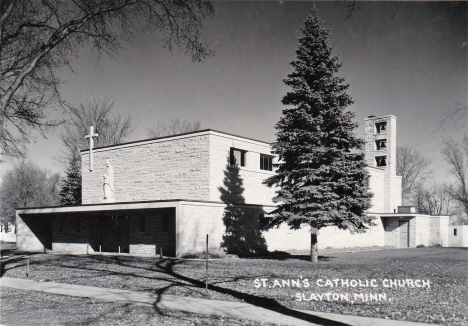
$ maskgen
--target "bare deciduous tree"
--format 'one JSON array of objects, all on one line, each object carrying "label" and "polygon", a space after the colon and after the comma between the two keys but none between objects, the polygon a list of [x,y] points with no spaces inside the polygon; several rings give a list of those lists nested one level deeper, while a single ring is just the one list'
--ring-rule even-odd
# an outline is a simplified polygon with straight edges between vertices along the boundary
[{"label": "bare deciduous tree", "polygon": [[14,222],[16,214],[14,208],[25,207],[50,206],[59,204],[59,196],[60,174],[52,174],[48,171],[40,168],[36,165],[24,160],[16,161],[14,167],[4,175],[0,189],[1,206],[0,211],[2,219]]},{"label": "bare deciduous tree", "polygon": [[402,200],[404,205],[412,204],[414,193],[424,181],[431,177],[432,173],[430,166],[431,163],[429,158],[425,157],[412,147],[402,146],[398,146],[396,154],[396,163],[397,175],[402,176]]},{"label": "bare deciduous tree", "polygon": [[450,191],[451,195],[464,210],[467,215],[468,213],[468,135],[465,135],[463,139],[459,142],[452,139],[444,141],[444,147],[442,151],[443,154],[450,167],[450,171],[455,178],[455,183],[451,186]]},{"label": "bare deciduous tree", "polygon": [[200,129],[201,125],[200,121],[189,122],[185,120],[174,119],[169,122],[159,122],[151,127],[147,128],[147,133],[148,137],[153,138],[161,137],[183,133],[189,132],[196,131]]},{"label": "bare deciduous tree", "polygon": [[414,203],[419,213],[433,215],[437,216],[441,215],[445,215],[449,216],[453,213],[455,208],[449,185],[444,183],[438,183],[428,188],[421,185],[416,189],[414,196]]},{"label": "bare deciduous tree", "polygon": [[89,142],[85,137],[89,131],[89,126],[94,126],[94,130],[100,135],[94,141],[94,146],[99,147],[118,144],[124,141],[132,132],[131,119],[130,115],[124,117],[120,115],[115,115],[113,111],[114,104],[109,99],[105,98],[100,101],[91,100],[78,106],[67,105],[65,108],[65,118],[64,129],[60,136],[61,141],[64,147],[63,154],[60,160],[66,163],[75,158],[80,156],[80,150],[89,148]]},{"label": "bare deciduous tree", "polygon": [[56,123],[46,120],[46,110],[52,106],[62,103],[59,90],[61,81],[57,73],[58,68],[70,66],[71,60],[79,55],[80,49],[85,45],[89,44],[100,53],[115,54],[119,48],[121,39],[130,40],[135,29],[134,21],[138,18],[147,23],[142,27],[144,31],[160,31],[164,37],[164,45],[167,49],[182,48],[195,60],[201,60],[210,54],[210,50],[199,41],[202,20],[214,12],[210,1],[158,1],[154,0],[96,1],[75,0],[69,1],[25,0],[1,0],[0,5],[0,139],[2,156],[18,156],[22,151],[22,144],[28,141],[31,128],[43,131]]},{"label": "bare deciduous tree", "polygon": [[64,148],[60,160],[67,165],[66,177],[62,185],[60,194],[61,198],[61,203],[65,205],[74,205],[81,204],[81,161],[80,150],[89,148],[89,143],[85,136],[89,131],[89,126],[94,126],[96,132],[100,135],[94,140],[95,147],[100,147],[122,143],[128,137],[132,131],[131,122],[131,116],[124,117],[113,114],[113,103],[106,98],[101,101],[92,101],[81,105],[77,107],[70,105],[66,106],[65,112],[66,121],[63,126],[65,130],[59,135]]}]

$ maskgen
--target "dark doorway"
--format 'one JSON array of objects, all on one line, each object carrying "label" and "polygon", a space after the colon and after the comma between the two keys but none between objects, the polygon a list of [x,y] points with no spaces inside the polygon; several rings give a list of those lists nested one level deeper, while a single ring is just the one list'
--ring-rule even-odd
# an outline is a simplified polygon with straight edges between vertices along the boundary
[{"label": "dark doorway", "polygon": [[129,218],[126,216],[122,216],[115,215],[111,216],[104,216],[98,218],[98,243],[100,251],[104,252],[129,253]]},{"label": "dark doorway", "polygon": [[409,247],[409,226],[410,222],[407,220],[399,220],[400,238],[400,247],[405,248]]}]

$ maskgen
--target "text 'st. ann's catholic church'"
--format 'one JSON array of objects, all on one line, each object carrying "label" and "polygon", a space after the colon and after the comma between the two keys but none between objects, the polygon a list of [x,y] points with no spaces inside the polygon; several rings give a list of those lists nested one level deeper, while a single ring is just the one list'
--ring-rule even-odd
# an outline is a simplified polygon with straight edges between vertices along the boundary
[{"label": "text 'st. ann's catholic church'", "polygon": [[[82,206],[23,208],[17,210],[17,245],[19,250],[28,251],[51,250],[55,252],[82,253],[109,252],[139,255],[163,255],[178,257],[205,251],[206,235],[209,234],[209,251],[217,253],[227,252],[249,254],[261,254],[270,251],[297,251],[310,249],[310,235],[308,225],[299,230],[290,230],[286,224],[277,229],[263,230],[263,223],[275,206],[272,200],[276,191],[263,185],[263,180],[274,174],[275,159],[269,143],[212,130],[202,130],[194,132],[82,151]],[[364,233],[355,234],[332,227],[321,229],[318,239],[319,248],[390,247],[397,248],[436,245],[447,246],[448,217],[417,214],[412,207],[401,206],[401,177],[396,175],[396,116],[378,117],[371,116],[365,120],[365,149],[369,175],[369,189],[374,194],[369,214],[376,217],[374,226]]]}]

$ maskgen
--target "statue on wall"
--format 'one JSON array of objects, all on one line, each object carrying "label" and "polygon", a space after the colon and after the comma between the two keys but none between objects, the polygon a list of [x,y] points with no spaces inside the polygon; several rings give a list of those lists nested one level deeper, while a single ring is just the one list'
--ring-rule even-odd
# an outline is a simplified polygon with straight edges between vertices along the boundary
[{"label": "statue on wall", "polygon": [[104,177],[103,187],[104,191],[104,202],[113,202],[115,201],[114,192],[114,175],[113,168],[108,160],[106,163],[106,174],[102,177]]}]

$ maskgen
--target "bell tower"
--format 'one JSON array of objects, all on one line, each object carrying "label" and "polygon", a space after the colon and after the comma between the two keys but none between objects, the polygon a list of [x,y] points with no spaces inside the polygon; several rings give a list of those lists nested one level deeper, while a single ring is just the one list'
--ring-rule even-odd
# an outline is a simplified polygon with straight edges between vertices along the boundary
[{"label": "bell tower", "polygon": [[401,203],[401,178],[396,176],[396,117],[391,115],[381,117],[369,116],[365,121],[365,153],[366,161],[368,166],[383,170],[384,174],[383,196],[384,200],[384,208],[385,212],[393,213]]}]

